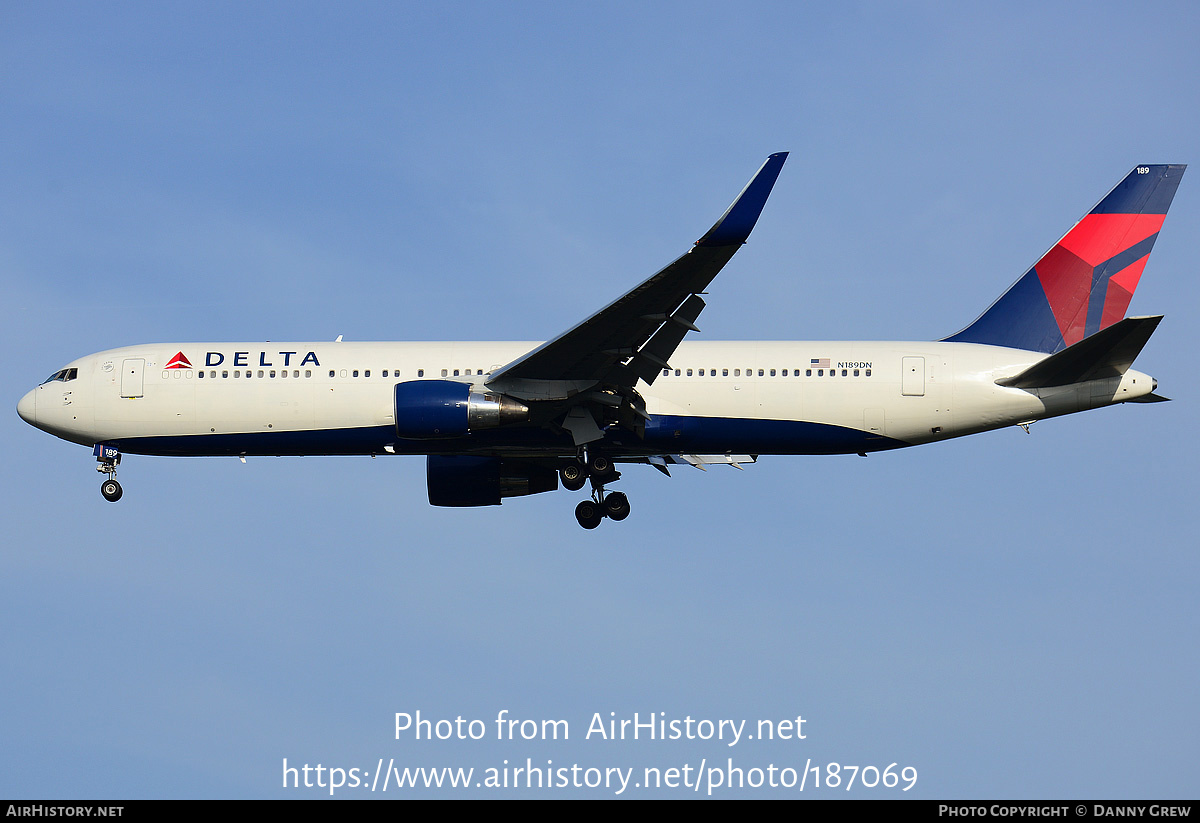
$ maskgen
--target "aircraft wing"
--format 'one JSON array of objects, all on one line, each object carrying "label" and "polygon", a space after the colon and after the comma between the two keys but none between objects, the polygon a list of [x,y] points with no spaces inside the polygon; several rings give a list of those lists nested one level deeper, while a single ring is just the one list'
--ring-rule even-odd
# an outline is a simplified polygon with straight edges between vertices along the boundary
[{"label": "aircraft wing", "polygon": [[640,378],[651,384],[689,330],[696,330],[695,321],[705,304],[699,295],[747,239],[761,213],[788,153],[772,154],[720,219],[681,257],[581,323],[494,372],[487,383],[489,388],[529,400],[565,400],[591,388],[600,387],[609,395],[598,400],[603,405],[620,406]]}]

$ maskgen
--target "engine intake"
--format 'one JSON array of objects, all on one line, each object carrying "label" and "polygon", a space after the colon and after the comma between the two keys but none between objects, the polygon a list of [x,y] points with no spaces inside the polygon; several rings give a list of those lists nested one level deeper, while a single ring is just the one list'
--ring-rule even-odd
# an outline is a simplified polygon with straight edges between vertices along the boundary
[{"label": "engine intake", "polygon": [[434,439],[460,437],[474,431],[527,421],[529,417],[529,408],[521,402],[502,394],[483,391],[473,391],[469,384],[444,380],[405,381],[395,385],[394,394],[395,427],[398,436],[407,439]]}]

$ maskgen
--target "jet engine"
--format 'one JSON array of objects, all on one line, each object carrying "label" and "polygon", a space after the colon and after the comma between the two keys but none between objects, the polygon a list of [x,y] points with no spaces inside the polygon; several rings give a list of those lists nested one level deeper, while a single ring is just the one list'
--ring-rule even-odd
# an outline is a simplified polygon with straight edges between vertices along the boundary
[{"label": "jet engine", "polygon": [[527,421],[529,417],[529,408],[521,402],[502,394],[475,390],[467,383],[443,380],[405,381],[395,385],[394,394],[395,426],[398,437],[409,439],[434,439],[459,437],[474,431]]},{"label": "jet engine", "polygon": [[429,503],[436,506],[460,507],[499,505],[504,497],[522,496],[556,490],[558,486],[558,473],[554,468],[541,466],[522,460],[506,460],[494,457],[429,455],[427,459],[427,478]]}]

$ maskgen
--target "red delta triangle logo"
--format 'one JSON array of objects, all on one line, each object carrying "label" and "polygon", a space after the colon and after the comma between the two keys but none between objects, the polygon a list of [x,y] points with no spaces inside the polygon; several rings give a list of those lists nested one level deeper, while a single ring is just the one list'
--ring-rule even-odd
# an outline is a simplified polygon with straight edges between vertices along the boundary
[{"label": "red delta triangle logo", "polygon": [[189,369],[193,368],[192,365],[186,356],[181,351],[171,358],[164,368],[167,369]]}]

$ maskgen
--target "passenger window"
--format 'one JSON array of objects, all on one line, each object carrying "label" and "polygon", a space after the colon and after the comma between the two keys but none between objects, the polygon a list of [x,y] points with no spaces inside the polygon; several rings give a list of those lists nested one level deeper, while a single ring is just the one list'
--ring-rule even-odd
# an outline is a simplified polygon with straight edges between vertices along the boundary
[{"label": "passenger window", "polygon": [[729,371],[727,368],[723,368],[722,371],[722,376],[724,377],[728,377],[729,375]]},{"label": "passenger window", "polygon": [[223,379],[228,378],[229,375],[228,370],[222,370],[222,377]]},{"label": "passenger window", "polygon": [[234,378],[240,378],[241,376],[240,370],[235,370],[234,373]]},{"label": "passenger window", "polygon": [[734,372],[734,376],[736,377],[740,377],[741,375],[741,370],[735,367]]},{"label": "passenger window", "polygon": [[203,378],[205,374],[203,370],[202,370],[197,373],[197,377],[202,379]]},{"label": "passenger window", "polygon": [[[305,377],[307,378],[311,378],[312,374],[311,370],[305,370]],[[298,377],[298,371],[296,371],[295,373],[294,371],[294,376]]]},{"label": "passenger window", "polygon": [[418,377],[423,377],[424,375],[424,369],[418,369]]},{"label": "passenger window", "polygon": [[773,377],[776,376],[776,370],[774,369],[770,369],[769,372],[769,376]]},{"label": "passenger window", "polygon": [[843,369],[841,373],[841,377],[842,375],[843,377],[848,376],[848,371],[845,369]]},{"label": "passenger window", "polygon": [[818,369],[817,374],[818,378],[824,376],[824,370],[822,369]]},{"label": "passenger window", "polygon": [[681,374],[681,370],[679,369],[675,369],[674,372],[675,376],[680,376]]},{"label": "passenger window", "polygon": [[339,374],[341,375],[339,376],[343,378],[347,377],[347,370],[345,369],[341,369]]},{"label": "passenger window", "polygon": [[866,369],[865,371],[865,375],[866,377],[870,377],[872,373],[871,369]]},{"label": "passenger window", "polygon": [[441,376],[443,377],[447,377],[448,375],[448,370],[446,369],[442,369],[441,372]]},{"label": "passenger window", "polygon": [[459,369],[454,369],[453,372],[453,376],[458,376],[461,374],[460,373]]},{"label": "passenger window", "polygon": [[806,369],[805,372],[805,376],[811,377],[812,375],[812,370],[810,369]]},{"label": "passenger window", "polygon": [[370,370],[368,369],[364,371],[364,377],[370,378]]},{"label": "passenger window", "polygon": [[759,370],[758,368],[758,376],[760,376],[760,377],[764,376],[764,370],[760,368]]},{"label": "passenger window", "polygon": [[853,376],[857,377],[860,376],[860,370],[858,369],[854,369],[853,372]]},{"label": "passenger window", "polygon": [[273,368],[269,373],[270,378],[275,378],[276,376],[276,372]]}]

